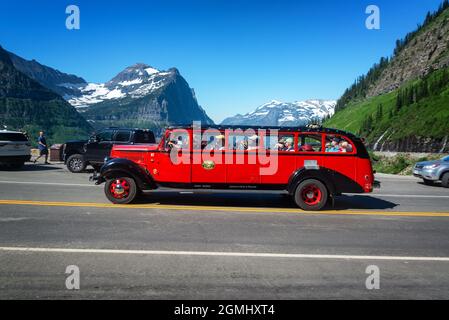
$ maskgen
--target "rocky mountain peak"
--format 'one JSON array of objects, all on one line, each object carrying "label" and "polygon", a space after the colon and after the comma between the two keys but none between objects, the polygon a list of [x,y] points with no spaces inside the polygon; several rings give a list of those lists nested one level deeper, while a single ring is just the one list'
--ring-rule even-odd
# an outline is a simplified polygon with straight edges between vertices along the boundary
[{"label": "rocky mountain peak", "polygon": [[143,80],[148,79],[154,75],[160,73],[159,70],[147,64],[141,63],[137,63],[133,65],[126,68],[118,74],[108,82],[106,84],[107,87],[112,87],[123,83],[130,82],[143,82]]},{"label": "rocky mountain peak", "polygon": [[233,117],[225,119],[222,123],[224,125],[252,125],[275,126],[299,126],[304,125],[315,119],[322,119],[327,116],[333,114],[336,103],[334,100],[322,100],[316,99],[314,100],[309,100],[293,102],[282,102],[277,100],[273,100],[260,106],[253,111],[244,115],[239,114]]}]

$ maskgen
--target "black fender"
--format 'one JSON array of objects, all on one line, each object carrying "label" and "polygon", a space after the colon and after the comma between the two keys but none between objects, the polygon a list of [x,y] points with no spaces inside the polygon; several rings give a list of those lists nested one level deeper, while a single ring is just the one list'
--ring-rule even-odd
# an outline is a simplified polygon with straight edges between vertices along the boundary
[{"label": "black fender", "polygon": [[149,173],[143,168],[134,162],[130,160],[122,158],[115,158],[110,160],[109,160],[101,167],[99,176],[97,179],[96,184],[100,184],[104,182],[109,179],[121,176],[127,176],[133,178],[140,190],[148,190],[157,188],[156,184]]},{"label": "black fender", "polygon": [[321,168],[314,168],[312,169],[303,167],[299,169],[293,173],[289,179],[287,190],[290,195],[293,195],[298,185],[303,181],[307,179],[315,179],[320,181],[328,188],[329,194],[333,196],[337,194],[337,190],[334,182],[333,175],[332,171],[328,169],[320,167]]}]

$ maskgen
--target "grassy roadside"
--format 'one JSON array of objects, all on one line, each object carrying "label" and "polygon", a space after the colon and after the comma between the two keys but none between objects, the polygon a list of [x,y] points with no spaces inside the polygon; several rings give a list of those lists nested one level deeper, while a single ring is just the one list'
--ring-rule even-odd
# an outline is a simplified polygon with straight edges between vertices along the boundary
[{"label": "grassy roadside", "polygon": [[390,154],[386,153],[370,152],[374,170],[379,173],[395,174],[404,175],[412,175],[412,170],[414,165],[418,162],[434,160],[440,159],[445,155],[439,154],[420,154],[402,153]]}]

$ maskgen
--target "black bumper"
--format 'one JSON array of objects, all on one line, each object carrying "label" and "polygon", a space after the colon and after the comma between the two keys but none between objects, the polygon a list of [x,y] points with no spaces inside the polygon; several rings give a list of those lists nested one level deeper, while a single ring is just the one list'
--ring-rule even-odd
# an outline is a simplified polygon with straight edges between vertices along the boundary
[{"label": "black bumper", "polygon": [[91,181],[95,182],[95,185],[99,185],[105,182],[105,179],[95,171],[94,171],[93,175],[89,177],[89,181]]},{"label": "black bumper", "polygon": [[17,163],[26,162],[30,161],[31,157],[31,155],[24,155],[22,156],[1,156],[0,159],[0,163]]},{"label": "black bumper", "polygon": [[376,180],[375,180],[373,184],[373,188],[376,189],[380,189],[381,187],[381,182]]}]

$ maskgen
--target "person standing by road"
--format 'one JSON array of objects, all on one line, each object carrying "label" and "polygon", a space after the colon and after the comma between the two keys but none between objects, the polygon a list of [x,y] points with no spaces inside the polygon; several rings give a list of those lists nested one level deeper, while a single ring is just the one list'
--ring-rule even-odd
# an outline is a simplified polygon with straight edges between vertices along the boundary
[{"label": "person standing by road", "polygon": [[45,156],[45,160],[44,164],[49,164],[48,159],[48,148],[45,136],[43,131],[42,130],[39,134],[38,141],[38,147],[40,154],[34,161],[35,164],[42,156]]}]

